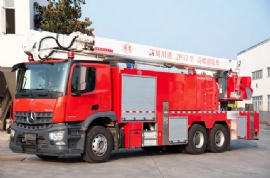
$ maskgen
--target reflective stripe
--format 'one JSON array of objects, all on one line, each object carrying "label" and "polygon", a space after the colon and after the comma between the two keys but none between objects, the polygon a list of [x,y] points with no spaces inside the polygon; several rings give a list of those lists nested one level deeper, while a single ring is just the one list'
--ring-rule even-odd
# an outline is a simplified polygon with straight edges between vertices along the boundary
[{"label": "reflective stripe", "polygon": [[132,110],[134,111],[128,110],[122,112],[125,113],[155,113],[155,111],[136,111]]}]

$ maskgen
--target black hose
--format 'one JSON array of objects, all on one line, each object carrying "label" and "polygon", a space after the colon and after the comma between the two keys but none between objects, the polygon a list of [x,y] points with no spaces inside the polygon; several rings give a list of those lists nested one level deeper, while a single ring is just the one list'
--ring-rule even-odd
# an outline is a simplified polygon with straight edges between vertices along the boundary
[{"label": "black hose", "polygon": [[[57,34],[57,38],[56,38],[52,36],[48,36],[41,39],[39,44],[38,51],[39,51],[41,47],[41,42],[42,44],[43,40],[47,39],[51,39],[50,38],[55,40],[57,45],[58,45],[59,48],[63,50],[67,50],[73,45],[75,41],[78,37],[79,36],[75,36],[72,40],[68,47],[63,47],[58,41],[58,36]],[[47,59],[56,51],[55,49],[53,50],[48,54],[49,55],[43,58],[39,55],[37,56],[42,60]]]}]

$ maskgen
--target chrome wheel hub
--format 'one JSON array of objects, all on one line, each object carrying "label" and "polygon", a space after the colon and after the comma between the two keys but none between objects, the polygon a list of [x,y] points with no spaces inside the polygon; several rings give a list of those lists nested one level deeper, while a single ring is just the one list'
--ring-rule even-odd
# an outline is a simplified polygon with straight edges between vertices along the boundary
[{"label": "chrome wheel hub", "polygon": [[107,144],[107,140],[105,136],[100,134],[98,135],[93,139],[92,144],[92,149],[93,153],[97,156],[102,156],[107,150],[108,145]]},{"label": "chrome wheel hub", "polygon": [[201,131],[197,131],[194,135],[193,140],[193,142],[196,148],[201,148],[203,146],[204,142],[204,137],[202,132]]},{"label": "chrome wheel hub", "polygon": [[216,131],[215,138],[215,142],[216,146],[221,147],[224,145],[225,140],[225,136],[223,132],[222,131],[218,131],[217,133]]}]

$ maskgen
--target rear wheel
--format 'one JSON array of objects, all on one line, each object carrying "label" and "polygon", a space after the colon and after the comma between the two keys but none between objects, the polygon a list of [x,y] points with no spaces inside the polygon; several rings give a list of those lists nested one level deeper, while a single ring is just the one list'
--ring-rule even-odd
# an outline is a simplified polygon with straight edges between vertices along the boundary
[{"label": "rear wheel", "polygon": [[206,130],[203,126],[198,124],[193,124],[189,130],[188,137],[188,144],[185,148],[186,152],[192,154],[201,154],[205,152],[207,144],[207,135]]},{"label": "rear wheel", "polygon": [[93,126],[89,131],[87,135],[84,153],[83,154],[83,159],[87,162],[93,163],[97,163],[104,162],[108,160],[111,154],[113,147],[113,137],[110,131],[105,128],[101,126]]},{"label": "rear wheel", "polygon": [[228,139],[229,135],[226,129],[223,125],[219,124],[215,124],[214,128],[211,130],[210,137],[210,151],[217,153],[223,152],[226,151],[226,150],[228,143],[229,140]]}]

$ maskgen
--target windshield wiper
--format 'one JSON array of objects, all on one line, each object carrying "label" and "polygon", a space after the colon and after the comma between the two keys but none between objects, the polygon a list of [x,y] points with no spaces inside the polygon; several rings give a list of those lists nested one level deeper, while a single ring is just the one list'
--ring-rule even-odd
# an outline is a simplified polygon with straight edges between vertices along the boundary
[{"label": "windshield wiper", "polygon": [[39,93],[36,95],[41,96],[45,96],[49,95],[49,97],[52,97],[49,91],[50,90],[44,89],[35,89],[33,90],[42,91],[42,90],[47,92],[44,94],[39,94]]},{"label": "windshield wiper", "polygon": [[24,92],[19,94],[22,96],[29,96],[29,94],[32,98],[33,96],[33,92],[32,94],[31,90],[27,89],[22,89],[18,91],[20,92]]}]

